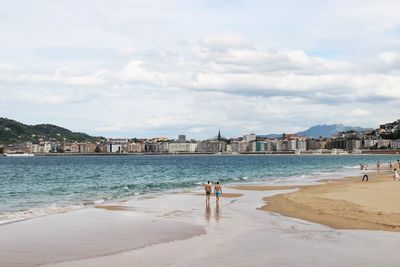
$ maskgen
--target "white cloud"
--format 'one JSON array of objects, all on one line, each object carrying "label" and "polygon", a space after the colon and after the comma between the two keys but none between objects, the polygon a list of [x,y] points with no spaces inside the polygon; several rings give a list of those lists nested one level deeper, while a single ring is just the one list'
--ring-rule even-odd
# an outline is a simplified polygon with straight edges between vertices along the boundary
[{"label": "white cloud", "polygon": [[359,109],[355,109],[350,113],[354,116],[359,116],[361,117],[369,115],[371,112],[364,109],[358,108]]},{"label": "white cloud", "polygon": [[133,46],[129,45],[125,45],[127,46],[124,46],[118,49],[118,54],[124,56],[131,56],[135,54],[136,50]]},{"label": "white cloud", "polygon": [[[310,3],[258,1],[254,2],[212,3],[205,5],[197,1],[141,2],[121,0],[118,6],[101,0],[90,6],[82,6],[77,0],[59,2],[43,1],[27,7],[31,12],[19,12],[18,3],[9,3],[2,9],[1,24],[11,26],[1,28],[0,61],[0,113],[12,117],[35,121],[38,116],[42,121],[65,121],[75,130],[99,131],[108,135],[165,135],[174,136],[178,133],[187,133],[197,137],[206,137],[221,127],[225,135],[239,135],[245,132],[272,132],[295,131],[317,123],[332,123],[349,122],[365,126],[373,126],[400,116],[400,49],[398,35],[400,24],[399,1],[323,1]],[[387,110],[385,117],[374,110]]]}]

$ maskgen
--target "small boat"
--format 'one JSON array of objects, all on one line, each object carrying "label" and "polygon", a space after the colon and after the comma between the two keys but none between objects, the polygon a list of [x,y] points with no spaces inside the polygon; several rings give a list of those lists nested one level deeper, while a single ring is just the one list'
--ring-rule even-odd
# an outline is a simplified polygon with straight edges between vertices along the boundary
[{"label": "small boat", "polygon": [[2,155],[5,157],[27,157],[34,156],[34,154],[28,153],[6,153]]}]

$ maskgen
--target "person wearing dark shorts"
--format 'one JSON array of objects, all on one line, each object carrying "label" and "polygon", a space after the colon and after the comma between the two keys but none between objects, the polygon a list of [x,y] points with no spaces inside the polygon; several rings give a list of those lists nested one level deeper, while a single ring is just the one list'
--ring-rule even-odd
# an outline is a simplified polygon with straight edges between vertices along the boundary
[{"label": "person wearing dark shorts", "polygon": [[368,183],[368,174],[366,166],[363,171],[364,175],[363,174],[362,182],[363,182],[365,178]]},{"label": "person wearing dark shorts", "polygon": [[204,185],[204,189],[206,194],[206,203],[210,203],[210,197],[212,189],[212,187],[210,183],[210,181],[209,181]]}]

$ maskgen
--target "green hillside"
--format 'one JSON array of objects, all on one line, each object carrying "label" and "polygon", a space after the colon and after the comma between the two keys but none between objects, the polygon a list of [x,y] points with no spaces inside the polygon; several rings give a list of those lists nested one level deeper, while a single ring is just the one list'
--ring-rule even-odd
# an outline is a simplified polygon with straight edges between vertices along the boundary
[{"label": "green hillside", "polygon": [[16,121],[5,118],[0,118],[0,144],[6,145],[7,144],[27,142],[37,143],[41,139],[45,141],[75,141],[81,142],[86,141],[91,141],[93,142],[100,138],[94,137],[84,133],[77,132],[73,132],[67,129],[53,125],[49,124],[27,125],[21,123]]}]

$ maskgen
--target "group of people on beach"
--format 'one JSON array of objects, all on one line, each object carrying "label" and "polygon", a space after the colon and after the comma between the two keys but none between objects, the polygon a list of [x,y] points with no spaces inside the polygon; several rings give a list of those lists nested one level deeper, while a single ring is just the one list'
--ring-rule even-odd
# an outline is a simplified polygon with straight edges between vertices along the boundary
[{"label": "group of people on beach", "polygon": [[[209,204],[210,202],[210,198],[212,191],[212,186],[210,182],[211,181],[206,181],[208,182],[204,184],[204,188],[206,195],[206,204]],[[214,191],[216,198],[216,204],[218,205],[220,202],[220,197],[222,194],[222,188],[218,181],[217,180],[215,187],[214,186]]]},{"label": "group of people on beach", "polygon": [[[393,167],[392,162],[388,162],[390,163],[388,165],[391,172],[393,168],[393,177],[393,180],[397,180],[400,181],[399,168],[400,170],[400,160],[397,160],[397,162],[398,168],[394,168],[394,170]],[[366,181],[368,181],[368,176],[367,165],[361,164],[360,165],[360,171],[361,169],[363,173],[362,182],[365,180]],[[376,165],[378,172],[378,174],[381,166],[380,161],[379,160]]]}]

